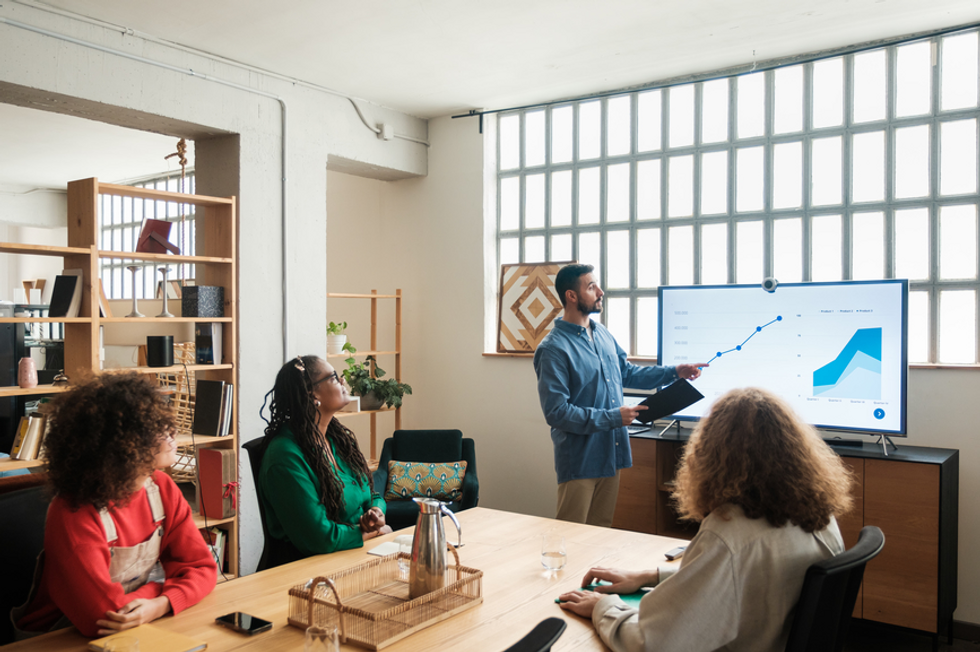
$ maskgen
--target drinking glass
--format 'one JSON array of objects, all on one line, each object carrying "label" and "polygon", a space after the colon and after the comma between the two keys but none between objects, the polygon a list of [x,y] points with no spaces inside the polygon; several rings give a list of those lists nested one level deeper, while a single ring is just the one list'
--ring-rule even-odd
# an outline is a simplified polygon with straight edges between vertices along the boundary
[{"label": "drinking glass", "polygon": [[543,567],[551,571],[556,571],[560,570],[565,566],[567,557],[566,552],[564,536],[558,532],[554,531],[548,531],[542,535],[541,562]]},{"label": "drinking glass", "polygon": [[118,636],[106,642],[104,649],[108,652],[139,652],[139,639],[134,636]]},{"label": "drinking glass", "polygon": [[407,558],[399,557],[398,564],[402,577],[409,577],[411,562],[410,558],[412,553],[413,539],[412,535],[400,535],[394,540],[398,547],[397,552],[408,556]]},{"label": "drinking glass", "polygon": [[318,627],[314,626],[306,629],[304,647],[304,652],[339,652],[339,639],[338,630],[333,627]]}]

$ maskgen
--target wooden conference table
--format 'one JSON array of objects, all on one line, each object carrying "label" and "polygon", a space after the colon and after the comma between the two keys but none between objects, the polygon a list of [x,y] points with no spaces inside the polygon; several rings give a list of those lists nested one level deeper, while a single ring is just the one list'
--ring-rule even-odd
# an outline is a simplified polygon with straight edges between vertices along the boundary
[{"label": "wooden conference table", "polygon": [[[457,514],[462,527],[464,545],[459,551],[461,565],[483,570],[483,603],[405,638],[383,649],[392,652],[452,651],[500,651],[515,643],[544,618],[555,616],[565,618],[568,626],[553,650],[606,650],[589,621],[561,610],[554,600],[561,593],[576,589],[589,567],[600,566],[644,569],[665,563],[663,553],[684,542],[672,538],[577,524],[483,508],[475,508]],[[208,652],[231,650],[303,650],[304,632],[287,624],[289,589],[316,575],[326,575],[374,559],[365,551],[393,538],[398,532],[370,540],[364,548],[314,557],[219,584],[207,598],[177,616],[159,619],[153,624],[208,642]],[[3,647],[4,652],[22,650],[37,652],[87,649],[88,640],[72,628]],[[550,575],[540,564],[541,534],[555,528],[566,537],[567,563],[564,569]],[[273,630],[249,638],[214,624],[214,618],[238,610],[273,622]],[[445,518],[448,539],[455,541],[455,527]],[[342,650],[364,649],[342,645]]]}]

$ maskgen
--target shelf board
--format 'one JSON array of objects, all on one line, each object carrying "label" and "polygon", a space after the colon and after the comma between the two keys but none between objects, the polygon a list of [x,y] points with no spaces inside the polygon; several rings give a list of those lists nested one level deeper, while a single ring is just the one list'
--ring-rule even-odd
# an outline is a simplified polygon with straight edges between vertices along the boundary
[{"label": "shelf board", "polygon": [[[353,356],[380,355],[398,355],[399,351],[362,351],[358,350]],[[326,358],[346,358],[351,357],[351,354],[345,352],[340,354],[327,354]]]},{"label": "shelf board", "polygon": [[[100,370],[104,373],[124,373],[133,371],[144,374],[163,373],[176,373],[184,371],[185,365],[175,365],[168,367],[129,367]],[[186,365],[187,371],[205,371],[233,369],[234,365],[229,363],[220,365],[206,364],[202,364]]]},{"label": "shelf board", "polygon": [[234,198],[224,198],[203,196],[120,185],[98,182],[97,187],[98,193],[102,195],[114,195],[177,203],[192,204],[196,206],[225,206],[234,204]]},{"label": "shelf board", "polygon": [[10,458],[0,458],[0,472],[6,472],[43,466],[44,464],[43,460],[31,460],[27,461],[17,460]]},{"label": "shelf board", "polygon": [[193,521],[198,529],[235,522],[235,516],[222,519],[216,519],[208,518],[206,524],[204,516],[197,512],[193,512]]},{"label": "shelf board", "polygon": [[347,417],[376,413],[387,412],[394,412],[399,408],[391,408],[386,407],[376,410],[361,410],[357,412],[338,412],[333,415],[338,418]]},{"label": "shelf board", "polygon": [[388,298],[401,298],[401,296],[393,294],[389,295],[375,294],[347,293],[327,293],[327,298],[350,298],[365,299]]},{"label": "shelf board", "polygon": [[1,317],[0,323],[89,323],[92,319],[85,317],[79,317],[69,318],[63,317],[59,318],[45,317]]},{"label": "shelf board", "polygon": [[[135,318],[123,317],[113,317],[109,318],[100,318],[99,323],[111,323],[184,323],[207,322],[219,322],[230,323],[234,319],[230,317],[140,317]],[[88,321],[87,319],[82,321]]]},{"label": "shelf board", "polygon": [[142,261],[150,263],[165,263],[169,264],[176,263],[203,264],[232,264],[232,258],[200,256],[177,255],[166,253],[134,252],[126,252],[107,250],[98,250],[97,255],[101,258],[132,260]]},{"label": "shelf board", "polygon": [[198,445],[203,445],[221,442],[233,441],[234,437],[230,434],[223,437],[199,435],[196,434],[192,436],[188,435],[179,435],[176,439],[177,446]]},{"label": "shelf board", "polygon": [[0,242],[0,252],[7,253],[50,256],[83,255],[88,255],[92,253],[92,250],[88,248],[76,247],[22,244],[5,242]]},{"label": "shelf board", "polygon": [[47,384],[29,388],[22,388],[14,386],[4,387],[0,387],[0,397],[25,396],[50,394],[66,391],[70,387],[65,385],[59,386]]}]

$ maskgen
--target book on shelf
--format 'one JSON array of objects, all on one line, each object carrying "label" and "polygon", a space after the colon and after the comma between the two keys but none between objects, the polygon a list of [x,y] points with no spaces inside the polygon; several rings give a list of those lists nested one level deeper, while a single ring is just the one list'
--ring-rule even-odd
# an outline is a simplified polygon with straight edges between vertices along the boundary
[{"label": "book on shelf", "polygon": [[111,310],[106,293],[105,293],[103,281],[99,278],[99,303],[100,317],[106,318],[110,318],[113,316]]},{"label": "book on shelf", "polygon": [[235,515],[237,502],[237,484],[236,477],[237,467],[236,452],[232,449],[200,447],[197,451],[199,511],[207,519],[224,519]]},{"label": "book on shelf", "polygon": [[[30,415],[22,418],[20,431],[11,453],[11,457],[22,461],[30,461],[38,458],[45,433],[46,419],[43,415]],[[23,425],[26,419],[26,427]]]},{"label": "book on shelf", "polygon": [[227,537],[226,531],[218,527],[211,527],[203,530],[202,533],[215,561],[219,571],[223,571],[224,567],[225,551],[225,545]]},{"label": "book on shelf", "polygon": [[[182,283],[178,280],[169,280],[167,283],[167,296],[168,300],[174,300],[181,299],[182,295]],[[163,298],[163,289],[164,281],[157,281],[157,287],[155,296],[158,300]]]},{"label": "book on shelf", "polygon": [[234,386],[230,383],[225,383],[223,388],[221,408],[219,417],[220,425],[220,436],[225,436],[229,434],[232,420],[232,402],[234,390]]},{"label": "book on shelf", "polygon": [[222,364],[222,324],[218,322],[207,322],[195,324],[195,342],[196,360],[198,364]]},{"label": "book on shelf", "polygon": [[20,420],[15,438],[11,449],[10,456],[13,459],[20,459],[19,454],[24,442],[29,424],[29,417],[23,416]]},{"label": "book on shelf", "polygon": [[224,403],[225,381],[198,379],[196,385],[194,415],[192,423],[192,432],[199,435],[210,436],[222,436],[222,423],[222,407]]},{"label": "book on shelf", "polygon": [[138,639],[140,652],[196,652],[207,649],[207,643],[182,634],[149,624],[143,624],[134,628],[118,632],[109,636],[90,641],[87,648],[93,652],[101,652],[110,649],[108,645],[112,640],[118,637],[130,637]]},{"label": "book on shelf", "polygon": [[56,276],[50,299],[48,317],[58,317],[73,318],[78,316],[81,306],[83,281],[81,269],[65,269],[61,274]]}]

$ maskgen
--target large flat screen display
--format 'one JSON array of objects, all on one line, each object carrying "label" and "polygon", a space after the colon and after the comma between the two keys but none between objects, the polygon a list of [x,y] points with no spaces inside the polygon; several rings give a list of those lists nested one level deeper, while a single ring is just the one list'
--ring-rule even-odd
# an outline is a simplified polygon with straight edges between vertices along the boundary
[{"label": "large flat screen display", "polygon": [[816,427],[903,436],[906,432],[907,347],[907,280],[886,281],[780,284],[770,293],[758,285],[661,287],[659,301],[659,347],[661,364],[711,363],[694,384],[706,397],[674,416],[683,419],[698,419],[706,415],[713,401],[732,388],[755,386],[767,389],[786,399],[803,419]]}]

